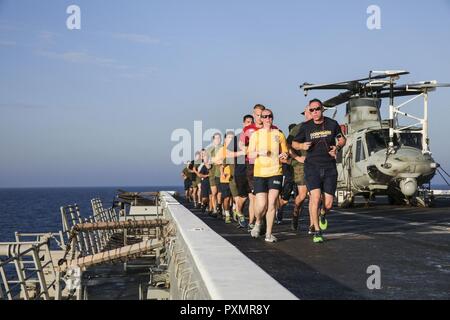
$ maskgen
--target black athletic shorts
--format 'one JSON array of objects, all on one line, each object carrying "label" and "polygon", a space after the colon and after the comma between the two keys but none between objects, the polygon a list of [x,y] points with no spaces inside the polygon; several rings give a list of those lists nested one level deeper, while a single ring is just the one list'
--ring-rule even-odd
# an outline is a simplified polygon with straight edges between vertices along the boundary
[{"label": "black athletic shorts", "polygon": [[190,189],[192,185],[192,181],[188,178],[186,179],[184,179],[184,190],[186,191]]},{"label": "black athletic shorts", "polygon": [[336,167],[324,168],[309,164],[305,164],[304,171],[305,169],[305,175],[306,185],[309,191],[316,189],[320,189],[323,192],[334,196],[336,191],[337,185],[337,171]]},{"label": "black athletic shorts", "polygon": [[231,197],[231,191],[228,183],[220,183],[220,185],[219,189],[222,195],[222,199],[229,197]]},{"label": "black athletic shorts", "polygon": [[280,174],[280,176],[266,177],[265,178],[261,177],[254,177],[254,194],[261,193],[267,193],[270,189],[274,189],[280,191],[282,190],[282,182],[283,178]]},{"label": "black athletic shorts", "polygon": [[238,191],[238,196],[241,197],[247,197],[250,192],[251,194],[251,191],[248,182],[247,176],[243,175],[239,176],[234,176],[233,178],[236,184]]},{"label": "black athletic shorts", "polygon": [[246,174],[247,178],[248,186],[250,190],[250,192],[253,192],[254,194],[254,164],[246,164]]},{"label": "black athletic shorts", "polygon": [[284,176],[284,180],[283,185],[282,192],[281,196],[283,200],[288,201],[289,201],[290,198],[292,193],[296,188],[297,190],[297,185],[295,184],[293,176]]},{"label": "black athletic shorts", "polygon": [[210,187],[210,183],[209,178],[205,178],[201,180],[201,198],[209,198],[209,196],[211,192]]}]

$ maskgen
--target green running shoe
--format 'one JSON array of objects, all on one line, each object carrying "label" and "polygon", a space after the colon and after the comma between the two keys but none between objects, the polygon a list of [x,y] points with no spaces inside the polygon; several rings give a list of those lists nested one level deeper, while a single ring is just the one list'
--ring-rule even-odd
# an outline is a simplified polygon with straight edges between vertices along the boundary
[{"label": "green running shoe", "polygon": [[233,221],[238,222],[238,219],[239,215],[237,211],[235,210],[233,210]]},{"label": "green running shoe", "polygon": [[316,243],[323,243],[324,241],[322,234],[320,232],[316,232],[313,237],[313,242]]},{"label": "green running shoe", "polygon": [[230,224],[232,221],[231,222],[231,218],[229,215],[225,217],[225,222],[226,224]]},{"label": "green running shoe", "polygon": [[319,218],[319,226],[321,230],[326,230],[328,226],[328,223],[326,218],[324,214],[323,216],[322,213]]}]

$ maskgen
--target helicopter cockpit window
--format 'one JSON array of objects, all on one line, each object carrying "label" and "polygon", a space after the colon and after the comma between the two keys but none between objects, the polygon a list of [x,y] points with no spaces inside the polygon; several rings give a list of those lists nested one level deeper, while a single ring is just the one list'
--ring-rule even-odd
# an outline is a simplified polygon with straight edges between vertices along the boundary
[{"label": "helicopter cockpit window", "polygon": [[358,139],[357,142],[356,147],[355,158],[355,162],[359,162],[360,161],[365,160],[365,153],[363,144],[361,139]]},{"label": "helicopter cockpit window", "polygon": [[405,132],[400,134],[400,141],[402,146],[407,146],[419,149],[422,149],[422,137],[420,133],[415,133]]},{"label": "helicopter cockpit window", "polygon": [[[367,145],[369,154],[377,152],[384,149],[388,146],[389,142],[389,133],[388,128],[384,130],[380,130],[368,132],[366,136]],[[395,147],[406,146],[415,148],[422,149],[422,144],[421,133],[416,133],[404,132],[400,134],[400,139],[398,139],[398,135],[395,133],[393,141]]]},{"label": "helicopter cockpit window", "polygon": [[[366,135],[366,138],[369,155],[370,155],[384,149],[386,149],[389,143],[389,132],[386,128],[386,130],[380,130],[368,132]],[[398,146],[398,142],[395,136],[394,137],[394,146]]]}]

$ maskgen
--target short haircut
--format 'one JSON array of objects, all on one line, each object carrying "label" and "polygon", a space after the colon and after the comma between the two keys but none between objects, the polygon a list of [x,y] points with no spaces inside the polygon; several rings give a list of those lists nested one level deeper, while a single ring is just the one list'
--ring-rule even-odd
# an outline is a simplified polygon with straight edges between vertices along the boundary
[{"label": "short haircut", "polygon": [[252,121],[253,123],[254,119],[253,116],[248,114],[243,117],[243,122],[244,122],[248,119],[250,118]]},{"label": "short haircut", "polygon": [[213,141],[215,137],[218,136],[221,138],[221,133],[219,132],[217,132],[213,134],[212,139]]},{"label": "short haircut", "polygon": [[225,136],[229,136],[230,135],[235,136],[235,133],[232,131],[227,131]]},{"label": "short haircut", "polygon": [[274,117],[273,113],[271,109],[265,108],[267,109],[262,110],[265,111],[271,112],[269,113],[272,115],[272,119],[274,119]]},{"label": "short haircut", "polygon": [[298,124],[293,123],[291,124],[290,124],[288,128],[289,132]]},{"label": "short haircut", "polygon": [[309,105],[314,102],[315,102],[319,103],[322,108],[323,106],[323,105],[322,101],[316,98],[315,98],[311,100],[310,100],[308,105]]},{"label": "short haircut", "polygon": [[260,104],[256,104],[253,109],[255,110],[257,109],[261,110],[265,110],[266,108],[264,105]]}]

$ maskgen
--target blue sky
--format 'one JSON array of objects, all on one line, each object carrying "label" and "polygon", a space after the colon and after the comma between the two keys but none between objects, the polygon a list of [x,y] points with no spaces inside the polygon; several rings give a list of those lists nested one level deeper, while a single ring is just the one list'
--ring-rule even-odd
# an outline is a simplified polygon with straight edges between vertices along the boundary
[{"label": "blue sky", "polygon": [[[450,83],[450,1],[438,0],[425,3],[402,1],[191,1],[64,1],[0,0],[0,187],[143,185],[180,185],[180,167],[171,163],[170,153],[176,143],[170,140],[171,134],[178,127],[193,131],[194,120],[203,120],[203,128],[240,128],[242,115],[249,113],[254,103],[264,103],[275,112],[275,123],[282,128],[300,120],[299,111],[313,95],[323,98],[330,97],[334,92],[316,92],[306,98],[298,88],[300,83],[338,81],[366,76],[369,70],[406,69],[412,73],[402,81],[436,80]],[[450,89],[441,89],[431,95],[430,125],[431,147],[434,157],[446,170],[450,171],[450,150],[448,144],[450,109]],[[66,9],[71,3],[81,7],[81,30],[67,30],[66,25]],[[366,27],[367,7],[376,3],[381,9],[381,30],[371,30]]]}]

